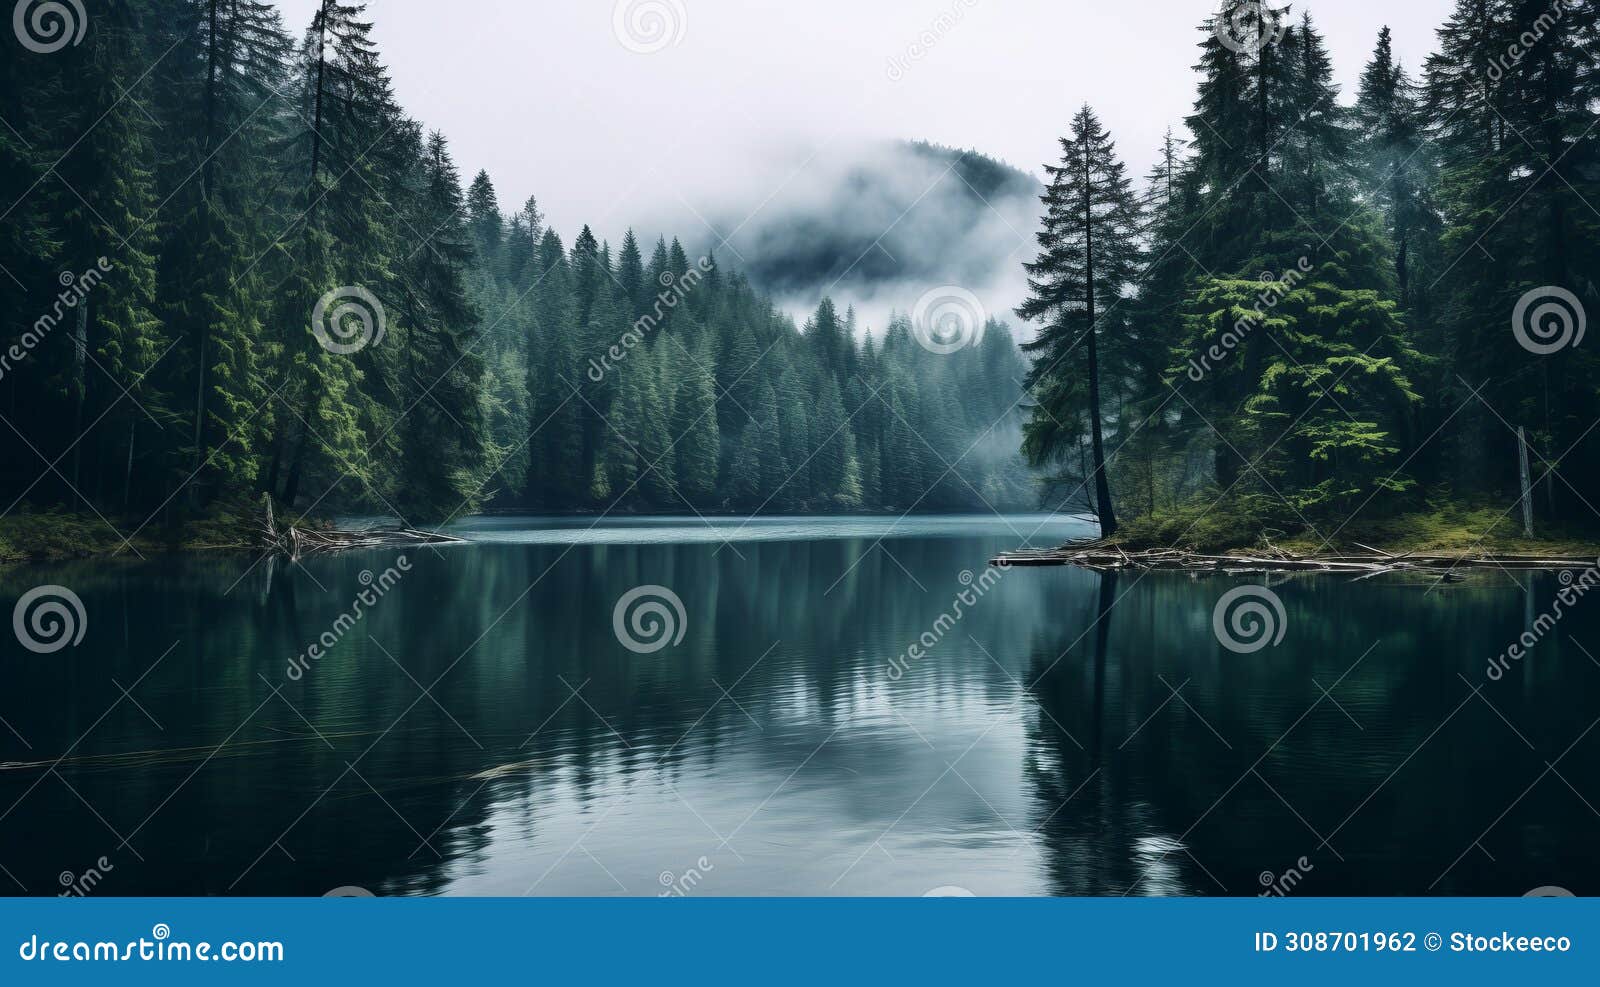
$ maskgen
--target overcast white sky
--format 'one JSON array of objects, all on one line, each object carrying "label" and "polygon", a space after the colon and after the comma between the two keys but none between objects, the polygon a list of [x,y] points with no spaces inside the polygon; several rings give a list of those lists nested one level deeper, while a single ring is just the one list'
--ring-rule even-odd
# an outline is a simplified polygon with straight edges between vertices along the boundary
[{"label": "overcast white sky", "polygon": [[[367,11],[402,106],[426,125],[446,132],[465,177],[487,167],[507,206],[533,192],[567,242],[583,221],[614,241],[629,222],[652,232],[648,218],[699,225],[691,213],[714,213],[717,196],[733,191],[757,204],[814,150],[839,154],[863,138],[919,138],[983,151],[1037,174],[1078,103],[1095,105],[1136,175],[1143,175],[1166,126],[1180,126],[1192,103],[1200,25],[1216,0],[621,0],[620,6],[662,10],[671,22],[666,45],[648,54],[631,51],[617,38],[615,0],[374,0]],[[1413,69],[1430,52],[1451,0],[1321,0],[1310,7],[1328,41],[1348,100],[1381,24],[1391,25],[1400,57]],[[317,0],[280,0],[286,24],[298,37]],[[938,39],[919,61],[907,57],[908,47],[930,30]],[[903,60],[899,79],[890,78],[894,58]]]}]

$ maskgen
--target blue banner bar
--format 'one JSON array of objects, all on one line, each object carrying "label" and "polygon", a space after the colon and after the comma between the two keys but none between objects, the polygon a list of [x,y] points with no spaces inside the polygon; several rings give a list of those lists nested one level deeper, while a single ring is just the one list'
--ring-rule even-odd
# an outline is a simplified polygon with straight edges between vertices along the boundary
[{"label": "blue banner bar", "polygon": [[1080,983],[1087,977],[1116,977],[1116,984],[1213,975],[1285,978],[1297,983],[1406,982],[1448,977],[1452,984],[1559,977],[1571,984],[1593,980],[1599,903],[1579,898],[1473,899],[489,899],[448,898],[201,899],[0,899],[0,983],[328,982],[353,977],[365,983],[442,981],[501,974],[522,983],[871,984],[991,983],[1031,975],[1050,983]]}]

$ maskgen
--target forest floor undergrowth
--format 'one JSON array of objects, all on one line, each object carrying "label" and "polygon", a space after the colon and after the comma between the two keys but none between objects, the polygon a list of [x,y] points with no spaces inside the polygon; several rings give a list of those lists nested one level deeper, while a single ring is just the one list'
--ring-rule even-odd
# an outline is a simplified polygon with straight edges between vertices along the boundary
[{"label": "forest floor undergrowth", "polygon": [[1518,554],[1595,555],[1600,552],[1600,518],[1588,527],[1556,525],[1535,520],[1533,539],[1524,536],[1520,511],[1507,511],[1504,506],[1488,506],[1443,502],[1421,510],[1392,515],[1319,522],[1277,527],[1246,510],[1234,511],[1224,507],[1179,508],[1130,520],[1108,542],[1130,550],[1174,547],[1210,552],[1253,552],[1271,548],[1306,556],[1337,554],[1368,548],[1395,554],[1410,552],[1445,555]]}]

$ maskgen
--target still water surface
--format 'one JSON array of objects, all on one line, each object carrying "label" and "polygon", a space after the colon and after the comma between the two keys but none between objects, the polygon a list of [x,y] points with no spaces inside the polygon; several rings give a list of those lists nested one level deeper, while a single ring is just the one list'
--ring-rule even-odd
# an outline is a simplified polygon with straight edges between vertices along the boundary
[{"label": "still water surface", "polygon": [[[1283,643],[1246,655],[1223,649],[1212,632],[1212,606],[1242,579],[1164,574],[1104,576],[1073,569],[985,570],[993,552],[1086,533],[1072,518],[993,516],[734,520],[478,518],[458,527],[473,545],[411,549],[394,585],[351,618],[366,577],[397,565],[396,551],[352,553],[291,566],[246,557],[194,556],[12,568],[0,574],[4,611],[40,583],[69,586],[84,602],[88,631],[79,646],[42,656],[0,639],[0,881],[9,893],[54,894],[95,868],[94,894],[319,894],[348,885],[384,894],[922,894],[938,887],[1004,894],[1294,894],[1518,894],[1545,885],[1600,892],[1600,619],[1585,600],[1498,682],[1484,671],[1562,588],[1553,575],[1519,586],[1502,573],[1436,589],[1430,581],[1273,577],[1287,617]],[[683,603],[682,641],[642,655],[622,646],[612,622],[617,600],[639,585],[668,586]],[[334,644],[294,678],[290,664],[326,633]]]}]

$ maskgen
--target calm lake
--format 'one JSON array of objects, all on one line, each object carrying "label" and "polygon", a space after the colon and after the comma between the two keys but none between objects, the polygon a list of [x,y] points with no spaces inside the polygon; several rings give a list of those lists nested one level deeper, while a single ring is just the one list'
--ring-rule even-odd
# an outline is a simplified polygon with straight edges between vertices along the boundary
[{"label": "calm lake", "polygon": [[[361,552],[288,564],[245,556],[181,556],[10,568],[0,573],[5,613],[35,586],[62,585],[81,598],[87,627],[81,643],[41,655],[0,634],[0,885],[8,894],[78,893],[102,894],[315,895],[354,886],[382,895],[811,895],[1428,894],[1519,895],[1542,886],[1600,892],[1600,601],[1580,601],[1497,679],[1486,669],[1555,602],[1560,579],[1491,574],[1448,585],[1414,578],[1107,576],[1074,569],[987,569],[992,553],[1088,533],[1083,521],[1041,516],[701,519],[477,518],[456,528],[472,545]],[[1283,605],[1282,641],[1245,654],[1222,646],[1212,610],[1228,590],[1265,581]]]}]

